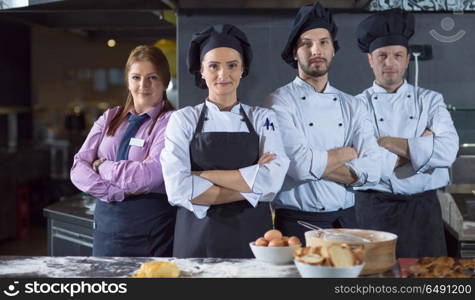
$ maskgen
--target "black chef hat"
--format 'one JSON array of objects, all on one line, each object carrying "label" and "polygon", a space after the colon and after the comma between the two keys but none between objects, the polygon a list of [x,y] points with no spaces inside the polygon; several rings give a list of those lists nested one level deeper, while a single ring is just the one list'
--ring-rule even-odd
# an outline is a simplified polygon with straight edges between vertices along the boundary
[{"label": "black chef hat", "polygon": [[226,47],[233,48],[241,54],[244,66],[242,77],[246,77],[249,72],[250,64],[252,60],[252,49],[245,34],[234,25],[226,24],[222,25],[216,25],[208,27],[202,31],[194,34],[190,43],[187,61],[188,71],[195,76],[195,85],[206,90],[207,87],[204,81],[201,77],[201,61],[206,53],[213,49],[220,47]]},{"label": "black chef hat", "polygon": [[400,45],[408,48],[409,39],[413,36],[415,23],[414,15],[400,9],[390,9],[392,10],[383,11],[372,15],[363,20],[359,25],[357,31],[357,37],[358,45],[362,52],[369,53],[381,47],[395,45]]},{"label": "black chef hat", "polygon": [[294,50],[295,44],[301,33],[316,28],[323,28],[329,31],[333,41],[335,52],[339,49],[338,42],[336,41],[337,27],[329,10],[323,7],[317,2],[316,3],[303,6],[298,12],[296,17],[286,45],[281,54],[282,59],[294,68],[297,68],[297,63],[294,58]]}]

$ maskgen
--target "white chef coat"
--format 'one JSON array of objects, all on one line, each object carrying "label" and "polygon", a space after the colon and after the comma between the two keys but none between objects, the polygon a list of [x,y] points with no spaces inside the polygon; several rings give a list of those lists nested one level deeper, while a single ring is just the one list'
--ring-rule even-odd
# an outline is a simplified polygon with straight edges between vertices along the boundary
[{"label": "white chef coat", "polygon": [[272,205],[276,208],[283,208],[311,212],[334,211],[354,206],[354,192],[350,186],[323,179],[322,176],[327,164],[329,150],[346,146],[354,147],[359,154],[358,158],[346,163],[356,176],[357,180],[352,186],[377,184],[380,179],[380,154],[368,114],[364,105],[354,97],[334,88],[328,83],[322,93],[318,93],[312,86],[297,76],[292,82],[278,89],[270,95],[267,105],[275,111],[280,128],[285,150],[290,160],[289,171],[284,181],[283,188]]},{"label": "white chef coat", "polygon": [[[403,138],[408,139],[410,162],[396,169],[397,156],[384,148],[380,147],[382,159],[382,171],[380,183],[376,186],[364,186],[359,189],[370,189],[397,194],[409,195],[439,188],[445,186],[449,183],[449,176],[448,169],[455,160],[459,146],[459,139],[450,114],[447,110],[442,94],[433,91],[418,87],[416,96],[416,88],[404,81],[403,85],[394,93],[389,93],[383,88],[374,82],[372,86],[364,91],[356,97],[364,102],[371,116],[373,127],[377,138],[387,136]],[[421,137],[426,128],[432,131],[433,135]]]},{"label": "white chef coat", "polygon": [[[220,111],[217,105],[205,100],[208,110],[202,132],[249,132],[247,127],[239,110],[241,105],[259,137],[259,156],[267,152],[276,153],[276,158],[272,161],[263,165],[256,164],[239,169],[242,176],[253,192],[240,194],[255,207],[259,201],[264,202],[271,202],[281,187],[288,168],[289,162],[282,145],[282,141],[274,112],[268,109],[254,106],[252,107],[241,103],[236,105],[229,111]],[[166,190],[170,204],[181,206],[191,211],[199,218],[205,218],[209,206],[192,204],[191,200],[197,197],[211,187],[213,183],[199,176],[191,174],[190,149],[190,143],[193,137],[203,105],[202,103],[195,106],[186,107],[177,111],[173,112],[168,123],[165,136],[165,146],[161,153],[161,161]]]}]

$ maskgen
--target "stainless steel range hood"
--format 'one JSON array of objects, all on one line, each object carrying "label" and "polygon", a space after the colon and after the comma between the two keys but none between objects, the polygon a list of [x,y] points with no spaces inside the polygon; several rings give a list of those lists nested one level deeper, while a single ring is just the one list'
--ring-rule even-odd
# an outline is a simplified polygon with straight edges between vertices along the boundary
[{"label": "stainless steel range hood", "polygon": [[[179,10],[203,10],[226,9],[251,10],[271,9],[278,10],[282,10],[297,9],[305,5],[314,3],[316,0],[222,0],[218,1],[208,0],[179,0],[177,5]],[[344,10],[360,9],[364,8],[371,0],[318,0],[325,7],[333,9],[346,9]]]},{"label": "stainless steel range hood", "polygon": [[173,2],[168,1],[144,0],[30,0],[27,6],[9,8],[4,4],[4,10],[0,9],[0,18],[32,25],[42,26],[50,28],[67,30],[87,36],[92,39],[106,39],[110,38],[134,40],[156,40],[162,38],[175,38],[176,34],[174,7]]}]

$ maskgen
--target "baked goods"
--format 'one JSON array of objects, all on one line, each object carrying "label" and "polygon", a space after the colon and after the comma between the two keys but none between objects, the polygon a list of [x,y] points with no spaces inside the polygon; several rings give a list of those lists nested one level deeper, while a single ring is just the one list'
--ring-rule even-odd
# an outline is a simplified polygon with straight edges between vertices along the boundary
[{"label": "baked goods", "polygon": [[337,267],[349,267],[362,264],[363,262],[363,256],[364,250],[361,248],[352,248],[348,245],[343,243],[344,244],[333,244],[329,246],[307,247],[296,249],[293,254],[295,259],[296,260],[302,263],[313,265]]},{"label": "baked goods", "polygon": [[152,262],[143,263],[137,273],[132,276],[135,278],[178,278],[180,274],[180,271],[175,263],[166,261],[150,261]]},{"label": "baked goods", "polygon": [[474,259],[470,259],[460,260],[458,262],[460,271],[461,270],[475,270],[475,257]]},{"label": "baked goods", "polygon": [[369,240],[370,242],[363,243],[359,242],[337,241],[334,239],[329,239],[322,237],[321,231],[315,230],[305,232],[305,244],[312,247],[325,246],[336,243],[338,244],[345,243],[351,246],[360,246],[364,248],[365,260],[362,275],[377,274],[390,270],[396,263],[396,250],[397,236],[392,233],[380,231],[357,229],[331,228],[329,229],[324,229],[324,232],[339,233],[337,234],[343,233],[358,236]]},{"label": "baked goods", "polygon": [[416,264],[409,267],[407,276],[415,278],[464,278],[475,277],[475,259],[455,259],[451,257],[424,257],[417,260]]},{"label": "baked goods", "polygon": [[338,267],[349,267],[354,265],[356,260],[354,255],[351,251],[349,247],[346,245],[333,245],[328,248],[328,251],[329,257],[333,266]]}]

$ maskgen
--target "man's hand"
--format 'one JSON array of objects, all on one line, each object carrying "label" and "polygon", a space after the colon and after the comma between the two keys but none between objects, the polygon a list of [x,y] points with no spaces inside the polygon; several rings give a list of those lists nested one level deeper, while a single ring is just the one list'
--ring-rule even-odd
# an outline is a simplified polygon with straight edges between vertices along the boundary
[{"label": "man's hand", "polygon": [[332,150],[329,151],[329,155],[334,155],[340,159],[340,161],[342,161],[345,163],[357,158],[358,156],[358,154],[356,150],[352,147],[342,147],[340,148],[339,148]]},{"label": "man's hand", "polygon": [[341,167],[346,163],[358,157],[358,153],[354,148],[350,147],[342,147],[328,151],[328,156],[327,165],[323,173],[324,178],[328,176],[336,170]]},{"label": "man's hand", "polygon": [[266,164],[267,163],[275,159],[276,158],[276,154],[274,153],[266,152],[268,153],[264,153],[259,159],[257,163],[260,165]]},{"label": "man's hand", "polygon": [[421,137],[430,136],[428,135],[433,135],[433,132],[429,129],[425,129],[422,135],[421,136]]},{"label": "man's hand", "polygon": [[397,168],[406,164],[410,162],[410,160],[406,158],[399,156],[398,157],[395,168]]},{"label": "man's hand", "polygon": [[404,138],[399,138],[387,136],[378,139],[378,145],[397,155],[407,159],[409,158],[409,151],[408,140]]}]

